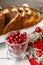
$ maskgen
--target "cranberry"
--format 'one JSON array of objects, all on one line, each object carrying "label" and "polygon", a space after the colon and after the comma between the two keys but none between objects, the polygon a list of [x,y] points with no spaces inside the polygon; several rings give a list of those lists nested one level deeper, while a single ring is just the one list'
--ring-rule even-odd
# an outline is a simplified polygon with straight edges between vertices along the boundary
[{"label": "cranberry", "polygon": [[14,37],[10,36],[10,40],[14,39],[12,38]]},{"label": "cranberry", "polygon": [[24,34],[23,38],[26,39],[26,36]]},{"label": "cranberry", "polygon": [[10,39],[7,39],[7,42],[10,42]]},{"label": "cranberry", "polygon": [[16,44],[16,42],[13,42],[13,44]]},{"label": "cranberry", "polygon": [[21,32],[18,31],[14,32],[15,36],[21,34],[19,33]]},{"label": "cranberry", "polygon": [[22,39],[20,37],[18,40],[18,43],[22,43]]},{"label": "cranberry", "polygon": [[15,41],[11,40],[11,44],[12,43]]},{"label": "cranberry", "polygon": [[14,38],[13,41],[16,41],[16,38]]},{"label": "cranberry", "polygon": [[18,36],[14,37],[18,40]]},{"label": "cranberry", "polygon": [[26,31],[25,33],[24,31],[23,35],[27,35]]},{"label": "cranberry", "polygon": [[18,41],[15,41],[15,44],[19,44]]},{"label": "cranberry", "polygon": [[26,39],[23,39],[23,42],[26,42]]},{"label": "cranberry", "polygon": [[39,33],[40,31],[41,33],[41,28],[40,27],[36,27],[35,31]]},{"label": "cranberry", "polygon": [[25,39],[23,37],[22,35],[22,39]]},{"label": "cranberry", "polygon": [[6,40],[10,38],[10,36],[8,36],[7,35]]},{"label": "cranberry", "polygon": [[15,37],[15,35],[13,31],[11,34],[10,32],[10,36]]},{"label": "cranberry", "polygon": [[22,34],[19,34],[19,38],[23,37],[22,36]]},{"label": "cranberry", "polygon": [[39,51],[36,51],[36,54],[39,58],[42,54],[42,51],[41,50],[37,50]]}]

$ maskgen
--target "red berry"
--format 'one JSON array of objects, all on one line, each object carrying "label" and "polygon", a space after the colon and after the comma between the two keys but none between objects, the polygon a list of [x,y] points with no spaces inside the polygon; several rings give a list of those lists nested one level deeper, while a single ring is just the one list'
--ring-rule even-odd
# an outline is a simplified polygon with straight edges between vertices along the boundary
[{"label": "red berry", "polygon": [[23,39],[23,42],[26,42],[26,39]]},{"label": "red berry", "polygon": [[16,41],[16,38],[14,38],[13,41]]},{"label": "red berry", "polygon": [[26,31],[25,33],[24,31],[23,35],[27,35]]},{"label": "red berry", "polygon": [[19,44],[18,41],[15,41],[15,44]]},{"label": "red berry", "polygon": [[10,38],[10,36],[8,36],[7,35],[6,40]]},{"label": "red berry", "polygon": [[27,38],[24,34],[23,38],[26,39]]},{"label": "red berry", "polygon": [[42,54],[42,51],[41,50],[37,50],[39,51],[36,51],[36,54],[39,58]]},{"label": "red berry", "polygon": [[14,39],[12,38],[14,37],[10,36],[10,40]]},{"label": "red berry", "polygon": [[13,44],[18,44],[18,42],[17,41],[13,41]]},{"label": "red berry", "polygon": [[12,43],[15,41],[11,40],[11,44]]},{"label": "red berry", "polygon": [[19,34],[19,38],[23,37],[22,36],[22,34]]},{"label": "red berry", "polygon": [[7,39],[7,42],[10,42],[10,39]]},{"label": "red berry", "polygon": [[15,37],[15,35],[13,31],[10,35],[10,36]]},{"label": "red berry", "polygon": [[20,37],[18,40],[18,43],[22,43],[22,39]]},{"label": "red berry", "polygon": [[23,37],[22,35],[22,39],[25,39]]},{"label": "red berry", "polygon": [[21,32],[18,31],[14,32],[15,36],[19,35],[20,33]]},{"label": "red berry", "polygon": [[16,44],[16,42],[13,42],[13,44]]},{"label": "red berry", "polygon": [[6,39],[9,43],[10,41],[10,36],[7,36]]},{"label": "red berry", "polygon": [[19,34],[19,38],[22,38],[22,34]]},{"label": "red berry", "polygon": [[18,40],[18,36],[14,37],[17,39],[15,40]]},{"label": "red berry", "polygon": [[36,27],[35,31],[39,33],[40,31],[41,33],[41,28],[40,27]]}]

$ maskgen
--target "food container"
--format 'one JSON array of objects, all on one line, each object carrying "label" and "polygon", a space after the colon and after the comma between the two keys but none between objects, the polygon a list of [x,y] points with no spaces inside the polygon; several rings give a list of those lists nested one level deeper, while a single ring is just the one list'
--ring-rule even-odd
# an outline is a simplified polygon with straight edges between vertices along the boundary
[{"label": "food container", "polygon": [[[5,37],[5,42],[8,49],[8,52],[10,54],[10,56],[12,56],[12,58],[15,58],[16,60],[21,60],[24,59],[24,57],[26,56],[26,49],[27,49],[28,43],[29,42],[28,34],[25,32],[22,33],[19,31],[19,34],[18,31],[12,31],[6,34],[6,37]],[[20,42],[19,39],[23,40]],[[15,33],[17,33],[16,36]],[[24,35],[26,38],[24,38]],[[21,34],[22,36],[20,36]],[[24,39],[25,41],[23,41]],[[25,34],[22,34],[25,33]],[[11,38],[12,37],[12,39]],[[8,40],[10,40],[8,41]],[[13,36],[12,35],[13,35]],[[19,37],[20,36],[20,37]],[[17,37],[17,38],[16,38]],[[10,41],[10,42],[9,42]]]}]

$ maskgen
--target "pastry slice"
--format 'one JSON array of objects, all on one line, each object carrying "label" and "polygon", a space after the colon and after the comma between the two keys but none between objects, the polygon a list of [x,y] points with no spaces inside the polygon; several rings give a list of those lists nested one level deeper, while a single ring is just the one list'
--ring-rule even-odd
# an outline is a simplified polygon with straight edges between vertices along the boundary
[{"label": "pastry slice", "polygon": [[19,13],[21,17],[20,22],[19,20],[18,26],[22,27],[21,28],[22,30],[23,26],[23,23],[26,17],[26,15],[25,10],[23,6],[17,6],[18,8]]},{"label": "pastry slice", "polygon": [[[28,14],[28,18],[23,22],[23,26],[24,28],[28,28],[28,27],[33,25],[37,23],[41,20],[41,16],[39,12],[36,10],[31,8],[30,7],[26,13]],[[25,10],[27,10],[26,7]]]},{"label": "pastry slice", "polygon": [[[24,10],[22,6],[19,6],[18,7],[16,6],[16,7],[10,8],[10,10],[8,8],[9,12],[6,14],[6,16],[5,16],[6,18],[8,17],[8,19],[9,21],[7,21],[8,23],[6,25],[4,29],[4,34],[10,31],[12,31],[12,30],[19,30],[19,29],[22,29],[22,26],[23,26],[23,21],[25,16],[25,13]],[[13,13],[15,13],[15,15]],[[9,13],[10,13],[10,16]],[[11,15],[13,15],[11,16]],[[8,29],[8,28],[10,28]],[[11,19],[10,18],[11,18]],[[10,20],[9,19],[10,19]]]},{"label": "pastry slice", "polygon": [[[5,19],[6,19],[4,31],[3,33],[6,33],[13,30],[17,29],[17,26],[19,21],[17,21],[21,19],[19,18],[21,18],[18,12],[18,9],[15,7],[10,7],[10,10],[8,7],[6,11],[6,8],[3,12],[5,15]],[[7,12],[7,13],[6,14],[6,12]]]},{"label": "pastry slice", "polygon": [[3,34],[4,33],[5,35],[8,31],[9,32],[13,30],[16,30],[16,26],[17,27],[20,16],[20,15],[17,14],[13,19],[12,17],[12,20],[5,26]]},{"label": "pastry slice", "polygon": [[7,23],[9,23],[9,22],[12,18],[16,16],[17,12],[18,12],[16,7],[14,6],[10,6],[12,7],[8,7],[3,10],[3,14],[5,15],[5,19],[6,23],[5,21],[5,25],[6,27]]}]

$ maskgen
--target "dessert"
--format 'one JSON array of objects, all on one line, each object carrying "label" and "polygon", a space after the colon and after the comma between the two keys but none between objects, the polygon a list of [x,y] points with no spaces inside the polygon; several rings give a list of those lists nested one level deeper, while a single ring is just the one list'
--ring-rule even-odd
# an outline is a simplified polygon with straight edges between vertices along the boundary
[{"label": "dessert", "polygon": [[28,7],[24,6],[12,6],[7,8],[6,7],[3,11],[4,16],[5,14],[5,21],[6,19],[5,26],[3,34],[4,32],[4,34],[8,32],[13,30],[17,30],[25,28],[29,28],[28,27],[33,25],[39,22],[39,20],[40,22],[42,18],[38,10]]}]

